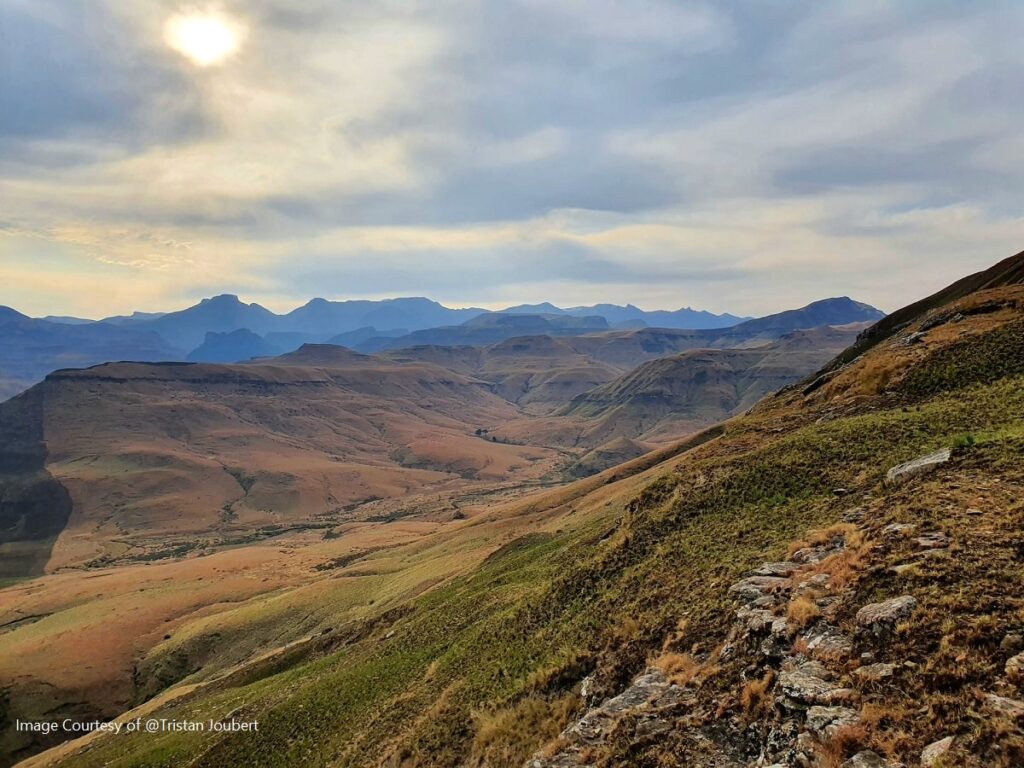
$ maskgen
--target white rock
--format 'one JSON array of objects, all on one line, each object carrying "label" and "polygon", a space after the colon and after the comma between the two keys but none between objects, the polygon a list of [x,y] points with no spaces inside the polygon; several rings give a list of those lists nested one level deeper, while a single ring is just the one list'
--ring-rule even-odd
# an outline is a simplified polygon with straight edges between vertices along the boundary
[{"label": "white rock", "polygon": [[892,629],[895,625],[909,618],[917,607],[917,600],[907,594],[878,603],[870,604],[861,608],[856,615],[856,620],[859,625],[878,633]]},{"label": "white rock", "polygon": [[931,471],[940,465],[949,461],[951,457],[951,449],[944,449],[936,452],[893,467],[886,473],[885,484],[892,486],[901,484],[913,478]]},{"label": "white rock", "polygon": [[921,764],[926,768],[933,766],[950,750],[954,742],[955,736],[948,736],[925,747],[921,754]]}]

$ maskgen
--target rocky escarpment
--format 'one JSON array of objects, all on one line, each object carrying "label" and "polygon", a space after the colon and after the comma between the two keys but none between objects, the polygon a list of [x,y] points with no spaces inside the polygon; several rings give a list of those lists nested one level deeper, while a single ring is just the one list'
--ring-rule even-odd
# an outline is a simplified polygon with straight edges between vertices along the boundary
[{"label": "rocky escarpment", "polygon": [[[928,588],[965,549],[963,525],[984,529],[984,511],[967,507],[945,531],[925,522],[891,521],[884,501],[873,500],[873,508],[849,508],[841,522],[791,545],[788,560],[764,563],[727,588],[737,605],[734,619],[721,643],[709,650],[686,654],[664,650],[619,694],[601,702],[587,701],[590,680],[583,681],[583,714],[526,764],[526,768],[632,765],[695,765],[723,768],[906,768],[910,766],[1020,766],[1024,715],[1024,640],[1020,631],[1004,631],[996,614],[978,623],[998,637],[998,647],[985,676],[969,651],[952,652],[957,637],[949,617],[934,616],[935,605],[955,601]],[[942,461],[910,462],[889,478],[914,465],[902,482],[909,483],[951,460],[947,451]],[[926,733],[917,741],[893,724],[912,717]],[[936,645],[929,637],[937,623],[946,634]],[[983,721],[995,730],[985,735],[973,724]],[[972,669],[971,685],[957,678]]]}]

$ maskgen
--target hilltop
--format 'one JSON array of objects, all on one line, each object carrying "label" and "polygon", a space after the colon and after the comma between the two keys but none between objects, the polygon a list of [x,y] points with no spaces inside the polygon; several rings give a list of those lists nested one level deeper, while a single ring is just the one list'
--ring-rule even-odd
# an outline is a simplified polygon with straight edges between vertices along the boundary
[{"label": "hilltop", "polygon": [[575,397],[562,413],[598,422],[587,428],[590,435],[631,435],[650,440],[666,433],[677,436],[729,417],[750,407],[763,397],[814,372],[852,343],[859,327],[842,329],[826,326],[818,329],[792,332],[767,345],[734,349],[693,350],[652,360],[615,379]]}]

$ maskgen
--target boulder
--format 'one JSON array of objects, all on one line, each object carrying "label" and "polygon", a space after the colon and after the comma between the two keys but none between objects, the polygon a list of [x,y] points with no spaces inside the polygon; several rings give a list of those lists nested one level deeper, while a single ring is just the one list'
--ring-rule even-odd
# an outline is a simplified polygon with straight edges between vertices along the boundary
[{"label": "boulder", "polygon": [[832,555],[840,552],[845,548],[845,544],[840,541],[836,546],[823,546],[805,547],[798,550],[792,555],[792,560],[800,564],[817,564]]},{"label": "boulder", "polygon": [[1013,653],[1016,653],[1024,649],[1024,636],[1019,633],[1007,633],[1002,639],[1000,643],[1000,649],[1006,651]]},{"label": "boulder", "polygon": [[950,537],[941,532],[929,532],[917,537],[916,542],[920,548],[931,549],[942,548],[947,547],[950,543]]},{"label": "boulder", "polygon": [[811,707],[807,710],[806,721],[807,728],[816,735],[831,737],[839,728],[856,725],[860,719],[857,711],[848,707],[838,706],[816,706]]},{"label": "boulder", "polygon": [[993,694],[986,694],[984,698],[987,705],[996,713],[1015,720],[1024,716],[1024,702]]},{"label": "boulder", "polygon": [[783,590],[789,586],[789,579],[773,576],[752,576],[741,580],[730,586],[729,591],[750,603],[768,594]]},{"label": "boulder", "polygon": [[944,449],[893,467],[887,473],[885,479],[886,485],[896,486],[933,470],[940,465],[949,461],[951,457],[951,449]]},{"label": "boulder", "polygon": [[908,594],[877,603],[870,604],[861,608],[856,615],[856,621],[859,626],[879,635],[889,632],[898,624],[910,618],[917,606],[917,600]]},{"label": "boulder", "polygon": [[884,537],[891,538],[896,538],[910,533],[916,529],[916,525],[909,523],[893,523],[884,527],[881,532]]},{"label": "boulder", "polygon": [[861,680],[867,682],[878,682],[893,676],[895,665],[884,663],[875,663],[855,669],[854,674]]},{"label": "boulder", "polygon": [[867,750],[858,753],[842,764],[841,768],[889,768],[887,761],[873,751]]},{"label": "boulder", "polygon": [[787,697],[794,702],[810,705],[828,703],[835,686],[821,677],[808,671],[797,669],[795,670],[781,672],[778,681],[778,686]]},{"label": "boulder", "polygon": [[737,620],[742,627],[742,632],[744,636],[748,636],[752,634],[759,634],[771,626],[776,617],[771,611],[759,608],[742,608],[736,613]]},{"label": "boulder", "polygon": [[619,717],[624,713],[643,708],[659,695],[668,690],[670,686],[663,673],[655,668],[649,668],[641,675],[634,679],[630,686],[617,696],[606,701],[598,707],[589,710],[575,723],[562,732],[562,737],[569,743],[580,745],[592,745],[602,742],[612,730]]},{"label": "boulder", "polygon": [[819,623],[819,625],[807,632],[804,636],[808,656],[819,659],[838,660],[848,656],[853,652],[853,639],[834,626],[826,623]]},{"label": "boulder", "polygon": [[922,767],[929,768],[935,765],[949,752],[954,742],[955,736],[949,736],[930,744],[922,751],[920,759]]},{"label": "boulder", "polygon": [[1020,653],[1010,658],[1006,663],[1004,668],[1007,676],[1011,681],[1018,684],[1024,681],[1024,653]]},{"label": "boulder", "polygon": [[784,561],[763,564],[752,573],[755,575],[762,576],[788,577],[799,568],[799,564],[789,561]]}]

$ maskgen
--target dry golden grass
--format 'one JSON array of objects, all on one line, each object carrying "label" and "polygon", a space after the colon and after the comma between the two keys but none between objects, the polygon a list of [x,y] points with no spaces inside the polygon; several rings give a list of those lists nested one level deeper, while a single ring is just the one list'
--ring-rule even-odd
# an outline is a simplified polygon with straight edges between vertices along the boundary
[{"label": "dry golden grass", "polygon": [[666,636],[662,644],[661,650],[663,653],[667,652],[674,646],[681,642],[685,637],[689,622],[687,618],[683,617],[678,620],[675,629]]},{"label": "dry golden grass", "polygon": [[570,693],[553,699],[534,696],[527,697],[513,706],[491,713],[474,713],[475,731],[468,765],[475,766],[523,764],[543,743],[556,738],[567,724],[578,703],[578,698]]},{"label": "dry golden grass", "polygon": [[772,699],[769,690],[774,679],[774,672],[769,669],[764,674],[762,678],[746,682],[740,692],[740,704],[746,717],[752,719],[764,714],[769,710]]},{"label": "dry golden grass", "polygon": [[790,627],[796,629],[801,629],[807,626],[813,621],[821,615],[821,611],[812,599],[806,595],[798,595],[791,600],[787,608],[787,620]]},{"label": "dry golden grass", "polygon": [[867,729],[861,725],[853,725],[837,728],[830,738],[816,742],[814,747],[816,768],[841,768],[847,757],[865,747],[869,741],[869,735]]},{"label": "dry golden grass", "polygon": [[652,661],[651,665],[662,671],[670,682],[682,686],[686,685],[695,679],[701,670],[701,665],[688,654],[668,652],[661,655]]}]

